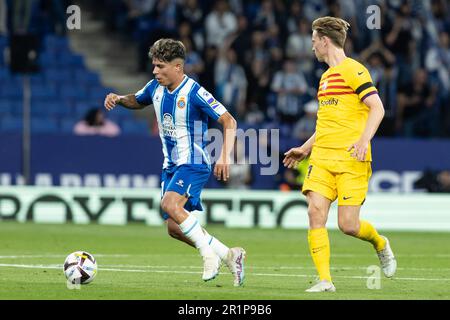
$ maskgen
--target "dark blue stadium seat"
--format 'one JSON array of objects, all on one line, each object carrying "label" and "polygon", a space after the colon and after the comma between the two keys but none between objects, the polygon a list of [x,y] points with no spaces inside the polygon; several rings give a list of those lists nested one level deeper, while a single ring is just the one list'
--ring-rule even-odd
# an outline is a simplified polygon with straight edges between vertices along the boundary
[{"label": "dark blue stadium seat", "polygon": [[87,92],[86,88],[82,85],[73,83],[75,84],[64,84],[60,87],[59,94],[62,99],[77,100],[85,100],[87,97]]},{"label": "dark blue stadium seat", "polygon": [[54,35],[46,35],[44,39],[44,47],[46,51],[51,51],[55,52],[56,51],[67,50],[69,47],[69,42],[67,37],[63,37]]},{"label": "dark blue stadium seat", "polygon": [[1,101],[0,99],[0,115],[10,115],[12,112],[12,107],[11,103],[7,100],[6,99],[2,99]]},{"label": "dark blue stadium seat", "polygon": [[63,118],[60,122],[60,129],[62,133],[73,133],[73,129],[78,120],[71,118]]},{"label": "dark blue stadium seat", "polygon": [[10,74],[9,69],[5,67],[1,67],[0,70],[0,81],[5,81],[9,80],[10,76]]},{"label": "dark blue stadium seat", "polygon": [[83,83],[86,85],[97,87],[100,86],[100,78],[98,74],[87,70],[81,69],[79,69],[74,71],[74,80],[78,83]]},{"label": "dark blue stadium seat", "polygon": [[54,99],[57,97],[57,93],[56,86],[52,84],[33,84],[35,85],[31,85],[31,91],[32,99],[46,99],[51,100],[49,99]]},{"label": "dark blue stadium seat", "polygon": [[122,125],[121,123],[122,132],[123,134],[132,135],[150,135],[151,132],[149,126],[145,120],[138,119],[135,119],[131,120],[123,120]]},{"label": "dark blue stadium seat", "polygon": [[56,54],[50,51],[46,51],[48,52],[42,52],[39,57],[39,62],[41,67],[42,66],[43,68],[52,67],[56,67],[57,65],[57,59]]},{"label": "dark blue stadium seat", "polygon": [[32,103],[31,112],[31,116],[56,116],[61,117],[66,116],[70,116],[72,112],[70,106],[67,102],[63,101],[48,101],[42,100],[44,101],[36,101]]},{"label": "dark blue stadium seat", "polygon": [[2,118],[0,121],[0,130],[3,132],[19,132],[22,130],[23,126],[22,118],[18,117],[7,116]]},{"label": "dark blue stadium seat", "polygon": [[103,104],[105,98],[108,93],[114,92],[114,89],[102,87],[93,87],[89,89],[89,100],[90,100],[94,103],[99,103]]},{"label": "dark blue stadium seat", "polygon": [[6,83],[6,84],[1,86],[0,91],[0,96],[3,98],[20,98],[23,96],[22,87],[22,86],[15,84]]},{"label": "dark blue stadium seat", "polygon": [[72,77],[72,73],[70,69],[56,68],[53,68],[45,70],[44,75],[46,80],[50,82],[58,82],[58,84],[67,83],[73,81]]},{"label": "dark blue stadium seat", "polygon": [[56,120],[52,118],[47,117],[43,118],[37,118],[33,117],[32,119],[31,117],[31,133],[55,133],[59,132],[59,128]]},{"label": "dark blue stadium seat", "polygon": [[58,60],[57,62],[60,67],[69,68],[79,68],[84,66],[84,60],[83,56],[74,54],[69,54],[65,54],[59,55]]}]

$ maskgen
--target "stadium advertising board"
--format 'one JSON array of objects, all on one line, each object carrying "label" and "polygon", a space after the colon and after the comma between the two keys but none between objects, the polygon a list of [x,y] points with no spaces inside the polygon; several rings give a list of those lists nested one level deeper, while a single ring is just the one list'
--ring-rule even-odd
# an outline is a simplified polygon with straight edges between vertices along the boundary
[{"label": "stadium advertising board", "polygon": [[[53,187],[44,188],[28,187],[0,187],[0,220],[32,221],[38,223],[70,223],[83,224],[92,223],[122,225],[130,223],[141,223],[151,225],[162,225],[163,221],[160,210],[160,189],[69,188]],[[306,202],[304,196],[297,192],[257,191],[241,191],[205,190],[203,194],[204,213],[198,213],[199,220],[204,224],[219,224],[229,227],[248,228],[252,227],[269,228],[308,228],[308,223]],[[371,194],[363,206],[362,217],[371,221],[380,229],[401,230],[411,230],[450,231],[450,195],[422,194]],[[337,228],[336,203],[333,203],[328,228]]]}]

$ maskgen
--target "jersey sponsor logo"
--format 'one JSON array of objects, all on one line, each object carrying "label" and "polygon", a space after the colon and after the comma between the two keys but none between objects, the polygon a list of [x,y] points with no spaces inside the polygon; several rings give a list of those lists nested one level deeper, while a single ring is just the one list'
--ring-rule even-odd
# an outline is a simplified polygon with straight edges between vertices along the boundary
[{"label": "jersey sponsor logo", "polygon": [[180,97],[177,103],[177,107],[181,109],[183,109],[186,105],[186,98],[184,97]]},{"label": "jersey sponsor logo", "polygon": [[208,105],[213,109],[215,109],[219,106],[219,102],[215,99],[212,97],[208,100],[207,101]]},{"label": "jersey sponsor logo", "polygon": [[163,116],[163,124],[162,122],[163,135],[169,137],[173,138],[177,138],[176,129],[175,125],[174,124],[173,118],[171,114],[165,113]]},{"label": "jersey sponsor logo", "polygon": [[320,105],[323,106],[330,106],[334,105],[337,106],[339,101],[339,100],[335,98],[330,98],[332,99],[326,99],[326,100],[324,99],[320,100]]}]

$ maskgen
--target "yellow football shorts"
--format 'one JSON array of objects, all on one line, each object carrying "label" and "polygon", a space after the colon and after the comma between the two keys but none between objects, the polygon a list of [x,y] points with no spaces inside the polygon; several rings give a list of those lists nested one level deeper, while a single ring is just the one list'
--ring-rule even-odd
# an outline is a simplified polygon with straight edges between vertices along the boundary
[{"label": "yellow football shorts", "polygon": [[361,205],[364,203],[368,189],[368,185],[369,179],[372,173],[371,166],[371,162],[327,160],[317,159],[310,159],[309,165],[303,185],[302,191],[305,195],[309,191],[316,192],[333,201],[338,198],[338,205]]}]

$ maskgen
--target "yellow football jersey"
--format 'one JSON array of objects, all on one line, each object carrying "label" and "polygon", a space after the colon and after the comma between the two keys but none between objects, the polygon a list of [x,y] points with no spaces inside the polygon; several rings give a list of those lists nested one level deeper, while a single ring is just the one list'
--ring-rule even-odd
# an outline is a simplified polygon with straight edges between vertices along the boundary
[{"label": "yellow football jersey", "polygon": [[[331,67],[322,75],[319,86],[317,95],[319,104],[319,108],[317,116],[316,133],[315,141],[312,151],[311,158],[318,159],[343,160],[357,160],[349,155],[352,153],[347,150],[351,145],[359,140],[365,128],[370,108],[363,103],[364,99],[369,96],[377,93],[368,70],[360,63],[352,59],[347,57],[344,61],[335,67]],[[371,148],[370,143],[365,161],[371,161]]]}]

